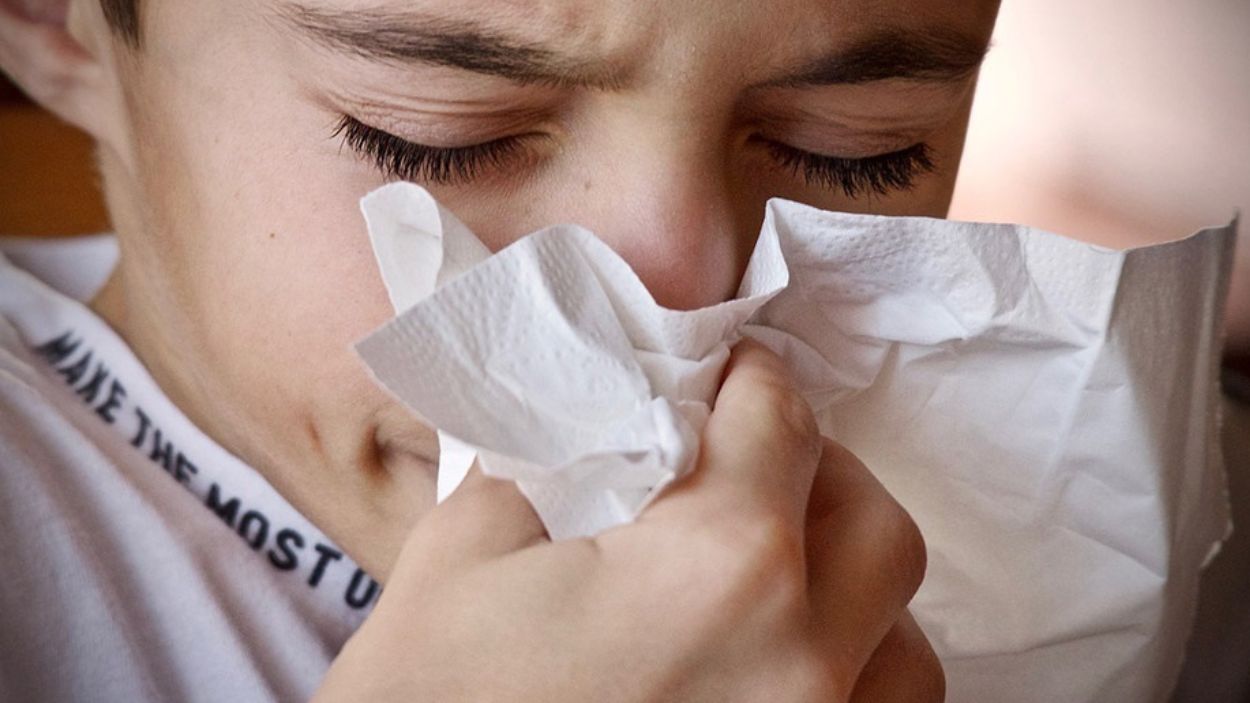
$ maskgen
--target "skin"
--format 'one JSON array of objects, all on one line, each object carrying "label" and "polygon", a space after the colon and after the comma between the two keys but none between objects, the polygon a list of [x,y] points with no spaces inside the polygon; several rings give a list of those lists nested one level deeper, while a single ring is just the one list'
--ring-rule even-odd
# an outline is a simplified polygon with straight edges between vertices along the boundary
[{"label": "skin", "polygon": [[[589,227],[631,263],[661,303],[693,309],[730,297],[742,273],[769,197],[780,196],[834,210],[943,217],[951,198],[975,83],[975,69],[953,80],[881,80],[833,87],[763,87],[759,85],[880,29],[955,32],[983,49],[992,29],[998,2],[945,3],[939,0],[730,2],[368,2],[321,0],[320,10],[401,9],[480,23],[578,60],[602,63],[614,80],[594,88],[527,84],[446,67],[366,60],[298,30],[276,0],[211,3],[165,0],[144,15],[142,49],[127,48],[110,32],[95,1],[0,2],[0,62],[35,99],[97,138],[105,191],[121,247],[121,263],[93,306],[125,338],[172,400],[204,431],[254,467],[388,588],[368,625],[331,681],[368,682],[380,675],[369,663],[398,650],[394,632],[422,623],[414,582],[428,583],[453,561],[412,546],[469,523],[485,534],[525,534],[530,517],[498,495],[485,503],[468,498],[432,511],[437,451],[434,436],[371,382],[350,346],[392,315],[356,205],[361,195],[392,178],[332,135],[344,113],[415,142],[447,147],[474,144],[510,134],[540,134],[522,160],[459,184],[426,184],[494,249],[548,223],[571,221]],[[796,507],[782,508],[764,494],[749,498],[764,534],[774,536],[782,512],[811,562],[890,576],[858,599],[821,589],[824,581],[856,583],[778,556],[773,539],[745,541],[747,564],[711,558],[712,572],[690,571],[690,544],[657,550],[647,525],[621,529],[613,561],[593,562],[586,573],[633,573],[639,568],[682,564],[687,583],[790,569],[804,596],[752,625],[751,633],[838,663],[836,676],[801,674],[807,693],[866,691],[859,700],[889,700],[882,678],[909,685],[908,672],[921,672],[924,701],[935,691],[933,654],[903,609],[924,569],[919,538],[846,544],[835,538],[849,524],[869,527],[859,534],[908,534],[909,519],[878,486],[857,502],[822,499],[820,476],[859,464],[837,447],[794,455]],[[903,189],[851,197],[783,167],[759,141],[760,137],[829,156],[868,157],[926,143],[936,166]],[[728,446],[701,473],[750,472],[743,457],[789,456],[787,445],[818,446],[809,418],[793,433],[797,395],[739,392],[724,412],[744,412],[763,432],[724,432],[705,441]],[[711,657],[724,668],[649,673],[720,700],[704,680],[754,651],[745,633],[733,641],[744,648]],[[660,500],[675,522],[736,528],[696,504]],[[759,359],[745,364],[759,391],[786,386],[777,362]],[[502,594],[451,574],[439,582],[454,592],[478,587],[481,604]],[[795,606],[835,596],[847,601],[845,612]],[[587,599],[633,612],[617,595],[595,591]],[[742,602],[701,624],[728,627]],[[528,577],[505,566],[491,572],[505,585]],[[715,640],[683,642],[680,654],[704,653]],[[847,647],[831,647],[813,631],[845,636]],[[872,629],[842,614],[872,614]],[[640,651],[655,633],[636,630]],[[420,677],[395,684],[423,691]],[[505,555],[536,545],[508,544]],[[592,626],[573,619],[568,632]],[[805,628],[777,628],[807,618]],[[558,568],[544,586],[560,585]]]}]

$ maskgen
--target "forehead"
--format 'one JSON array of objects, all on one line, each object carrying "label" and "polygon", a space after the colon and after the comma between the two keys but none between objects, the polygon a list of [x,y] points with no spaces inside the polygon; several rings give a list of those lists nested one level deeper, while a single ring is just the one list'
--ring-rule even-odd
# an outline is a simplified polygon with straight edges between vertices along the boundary
[{"label": "forehead", "polygon": [[[992,21],[999,2],[987,0],[831,0],[712,0],[308,0],[308,6],[347,11],[428,12],[570,31],[598,22],[624,19],[635,25],[644,24],[647,18],[670,19],[685,17],[729,21],[787,17],[797,14],[807,21],[852,25],[886,21],[916,20],[937,22]],[[270,4],[281,4],[284,0],[265,0]]]},{"label": "forehead", "polygon": [[751,53],[763,60],[791,60],[853,44],[865,35],[893,30],[933,32],[988,43],[1000,0],[770,0],[464,0],[264,0],[275,11],[305,10],[338,14],[403,18],[409,23],[456,24],[503,34],[524,42],[560,50],[575,55],[634,62],[660,59],[675,54],[686,60],[701,53],[724,59]]}]

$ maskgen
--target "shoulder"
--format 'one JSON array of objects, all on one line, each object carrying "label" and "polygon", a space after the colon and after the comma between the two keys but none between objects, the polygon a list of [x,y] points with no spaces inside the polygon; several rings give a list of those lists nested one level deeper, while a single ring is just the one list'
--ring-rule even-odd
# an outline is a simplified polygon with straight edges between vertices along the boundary
[{"label": "shoulder", "polygon": [[30,497],[29,492],[43,481],[40,477],[63,475],[63,469],[101,462],[98,438],[93,436],[92,427],[78,417],[81,410],[63,384],[56,384],[45,369],[39,367],[37,354],[26,347],[18,332],[4,319],[0,317],[0,415],[5,419],[0,424],[0,495],[8,503],[16,493]]},{"label": "shoulder", "polygon": [[[105,482],[114,471],[102,469],[116,465],[124,457],[114,437],[109,436],[92,417],[93,408],[84,403],[76,386],[70,385],[40,349],[48,330],[59,329],[80,305],[52,283],[66,283],[80,294],[91,294],[90,288],[98,284],[99,272],[90,273],[90,262],[82,261],[89,275],[75,278],[73,260],[81,256],[107,258],[112,239],[90,238],[81,241],[47,242],[0,237],[0,419],[0,497],[11,517],[28,512],[35,504],[49,510],[48,501],[62,496],[65,487],[85,471]],[[16,535],[0,535],[0,544],[17,539]]]}]

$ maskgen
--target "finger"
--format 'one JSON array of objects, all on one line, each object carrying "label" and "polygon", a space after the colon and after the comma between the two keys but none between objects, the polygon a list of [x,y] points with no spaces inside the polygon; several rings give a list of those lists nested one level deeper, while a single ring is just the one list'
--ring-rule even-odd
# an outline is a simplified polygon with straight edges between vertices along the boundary
[{"label": "finger", "polygon": [[846,449],[828,440],[813,484],[806,535],[809,594],[820,635],[839,645],[847,654],[847,664],[855,671],[867,661],[873,650],[899,618],[922,581],[925,567],[924,541],[911,518],[859,460]]},{"label": "finger", "polygon": [[780,517],[801,536],[809,493],[820,450],[820,436],[809,406],[794,387],[779,357],[759,344],[746,339],[735,347],[703,436],[698,466],[693,474],[654,504],[650,512],[654,518],[673,511],[687,511],[691,502],[699,504],[701,511],[726,516],[748,517],[753,511]]},{"label": "finger", "polygon": [[545,528],[532,507],[513,482],[488,477],[476,462],[457,489],[417,524],[401,558],[421,562],[421,568],[442,568],[453,569],[488,561],[547,540]]},{"label": "finger", "polygon": [[887,634],[864,668],[854,688],[850,703],[939,703],[945,699],[945,677],[939,660],[927,638],[909,612],[904,611],[903,616]]}]

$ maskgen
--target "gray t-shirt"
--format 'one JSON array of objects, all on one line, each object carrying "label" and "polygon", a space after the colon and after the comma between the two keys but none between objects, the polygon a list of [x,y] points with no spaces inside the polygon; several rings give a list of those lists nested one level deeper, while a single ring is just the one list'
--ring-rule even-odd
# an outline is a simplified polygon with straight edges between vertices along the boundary
[{"label": "gray t-shirt", "polygon": [[53,242],[0,241],[0,260],[0,548],[0,701],[230,701],[307,700],[335,656],[375,601],[380,587],[255,472],[196,429],[162,393],[127,346],[81,302],[100,286],[117,255],[111,237]]}]

